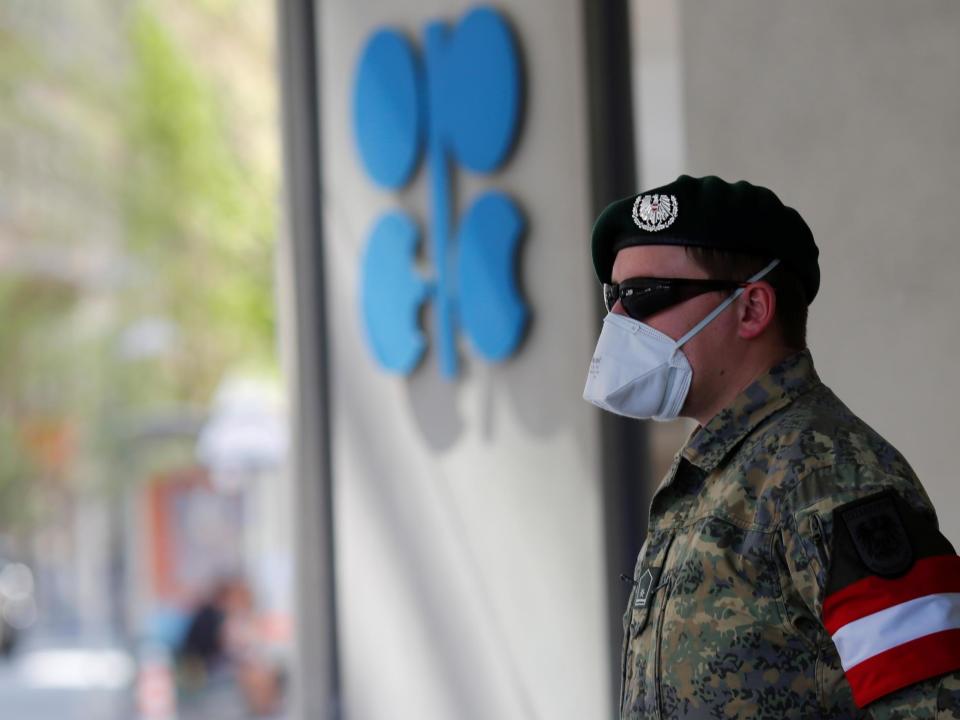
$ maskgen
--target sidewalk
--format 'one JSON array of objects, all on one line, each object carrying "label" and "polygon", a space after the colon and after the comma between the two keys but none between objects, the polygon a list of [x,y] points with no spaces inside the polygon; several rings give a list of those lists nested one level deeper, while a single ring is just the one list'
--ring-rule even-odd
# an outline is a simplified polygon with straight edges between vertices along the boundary
[{"label": "sidewalk", "polygon": [[48,637],[24,638],[24,644],[6,661],[0,661],[0,707],[3,717],[37,720],[130,720],[134,718],[132,684],[135,669],[132,658],[122,649],[105,645],[81,645]]}]

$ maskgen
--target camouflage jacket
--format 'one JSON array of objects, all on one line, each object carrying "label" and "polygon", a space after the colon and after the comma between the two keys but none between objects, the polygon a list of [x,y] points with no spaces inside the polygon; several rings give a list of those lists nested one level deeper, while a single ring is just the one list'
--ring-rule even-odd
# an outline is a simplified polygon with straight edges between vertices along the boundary
[{"label": "camouflage jacket", "polygon": [[638,558],[624,624],[621,718],[960,718],[960,559],[938,530],[932,505],[907,461],[888,443],[858,418],[818,379],[809,351],[802,351],[771,369],[686,442],[652,500],[647,537]]}]

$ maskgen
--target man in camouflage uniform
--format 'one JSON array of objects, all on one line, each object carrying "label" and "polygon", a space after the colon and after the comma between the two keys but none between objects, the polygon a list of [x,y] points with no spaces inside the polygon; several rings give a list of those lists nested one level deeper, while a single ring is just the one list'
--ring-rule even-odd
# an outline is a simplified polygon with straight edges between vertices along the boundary
[{"label": "man in camouflage uniform", "polygon": [[[610,411],[633,417],[693,417],[699,422],[652,499],[647,537],[638,558],[624,625],[621,718],[960,718],[960,559],[938,528],[931,502],[906,460],[821,383],[805,343],[806,308],[819,288],[818,252],[807,225],[769,190],[749,184],[683,176],[672,184],[609,205],[594,226],[592,255],[610,309],[588,377],[585,398]],[[703,279],[735,281],[721,287]]]}]

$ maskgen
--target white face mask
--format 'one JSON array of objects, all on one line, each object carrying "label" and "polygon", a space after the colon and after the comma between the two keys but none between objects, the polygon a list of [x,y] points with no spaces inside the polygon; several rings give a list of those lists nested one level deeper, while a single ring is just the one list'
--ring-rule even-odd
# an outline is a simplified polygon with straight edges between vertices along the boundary
[{"label": "white face mask", "polygon": [[[604,318],[603,326],[590,367],[583,395],[584,399],[610,412],[633,418],[663,421],[675,419],[683,407],[692,381],[692,368],[681,347],[711,322],[744,291],[740,287],[677,341],[648,325],[625,315],[610,313]],[[746,281],[753,282],[760,279],[778,264],[779,260],[774,261]]]}]

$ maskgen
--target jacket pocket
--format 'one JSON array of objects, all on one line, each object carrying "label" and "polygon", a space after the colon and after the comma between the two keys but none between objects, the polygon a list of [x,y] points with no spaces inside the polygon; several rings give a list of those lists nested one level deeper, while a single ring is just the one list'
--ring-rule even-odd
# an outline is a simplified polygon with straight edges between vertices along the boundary
[{"label": "jacket pocket", "polygon": [[652,709],[647,707],[647,674],[649,665],[656,656],[656,639],[650,625],[650,618],[661,598],[662,590],[665,584],[664,570],[669,550],[674,538],[674,530],[664,531],[652,531],[648,536],[637,562],[633,578],[633,586],[625,616],[625,630],[622,672],[621,717],[646,717]]}]

